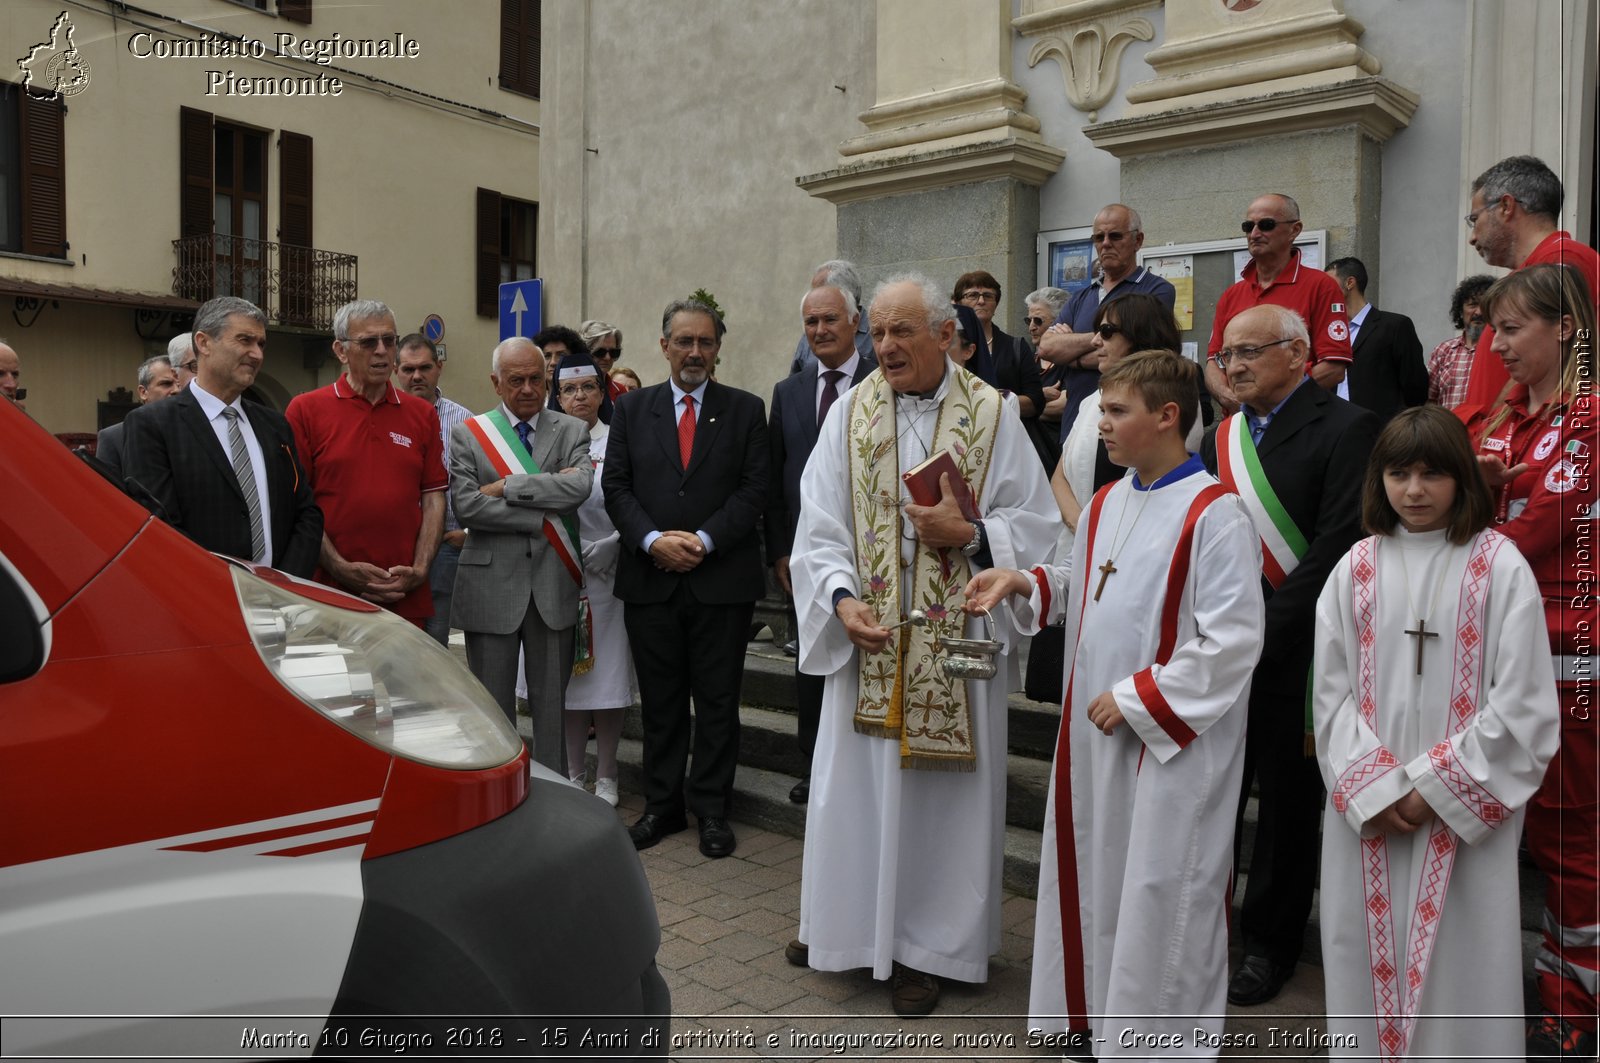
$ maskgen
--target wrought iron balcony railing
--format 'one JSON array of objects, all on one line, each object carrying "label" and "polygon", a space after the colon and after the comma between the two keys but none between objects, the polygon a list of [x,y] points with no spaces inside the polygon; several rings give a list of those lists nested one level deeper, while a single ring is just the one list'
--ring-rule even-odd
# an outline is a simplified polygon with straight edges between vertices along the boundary
[{"label": "wrought iron balcony railing", "polygon": [[277,324],[331,330],[334,312],[341,305],[357,298],[357,256],[330,251],[218,234],[209,234],[173,240],[178,262],[173,271],[173,292],[178,296],[202,302],[216,296],[231,295],[246,299],[260,307],[270,320]]}]

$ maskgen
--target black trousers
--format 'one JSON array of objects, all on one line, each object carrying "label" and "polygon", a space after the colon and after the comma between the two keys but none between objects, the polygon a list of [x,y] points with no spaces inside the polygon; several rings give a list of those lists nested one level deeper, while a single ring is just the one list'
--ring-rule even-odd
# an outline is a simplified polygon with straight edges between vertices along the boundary
[{"label": "black trousers", "polygon": [[1318,876],[1324,793],[1317,760],[1305,755],[1305,692],[1303,686],[1298,693],[1253,687],[1249,704],[1243,784],[1236,827],[1235,868],[1237,873],[1244,811],[1253,779],[1259,782],[1258,818],[1253,850],[1241,911],[1241,935],[1245,956],[1264,956],[1278,964],[1293,966],[1300,957]]},{"label": "black trousers", "polygon": [[698,817],[728,817],[739,749],[739,701],[753,602],[724,605],[703,605],[681,581],[667,602],[654,604],[625,603],[624,618],[641,692],[646,812],[675,817],[686,807]]},{"label": "black trousers", "polygon": [[797,670],[796,678],[797,696],[797,733],[799,749],[806,761],[806,777],[810,775],[810,765],[814,752],[820,724],[820,717],[826,677],[807,674]]}]

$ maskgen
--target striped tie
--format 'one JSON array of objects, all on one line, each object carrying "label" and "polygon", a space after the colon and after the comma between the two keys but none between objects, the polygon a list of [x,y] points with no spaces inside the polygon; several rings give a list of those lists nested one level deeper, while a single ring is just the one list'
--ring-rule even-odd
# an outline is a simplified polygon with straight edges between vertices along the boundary
[{"label": "striped tie", "polygon": [[265,559],[265,541],[260,501],[254,471],[239,423],[239,411],[230,405],[221,412],[227,420],[229,439],[233,468],[247,506],[251,530],[253,560],[260,561]]}]

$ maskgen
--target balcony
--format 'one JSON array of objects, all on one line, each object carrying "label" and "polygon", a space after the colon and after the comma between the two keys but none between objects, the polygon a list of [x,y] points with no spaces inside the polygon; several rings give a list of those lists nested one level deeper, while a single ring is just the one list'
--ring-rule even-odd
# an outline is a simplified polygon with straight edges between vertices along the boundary
[{"label": "balcony", "polygon": [[174,239],[177,262],[173,272],[173,294],[199,302],[226,295],[244,298],[261,308],[271,323],[330,332],[336,308],[357,298],[357,256],[261,240],[213,234]]}]

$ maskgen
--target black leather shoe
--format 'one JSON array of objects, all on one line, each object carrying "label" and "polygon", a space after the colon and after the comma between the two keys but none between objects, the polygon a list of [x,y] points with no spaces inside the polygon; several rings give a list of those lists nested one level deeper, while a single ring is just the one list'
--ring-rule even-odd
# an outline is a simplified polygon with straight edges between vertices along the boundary
[{"label": "black leather shoe", "polygon": [[687,830],[687,820],[681,813],[675,817],[665,816],[646,812],[627,830],[637,850],[643,850],[655,845],[668,835]]},{"label": "black leather shoe", "polygon": [[1277,997],[1294,970],[1293,965],[1281,965],[1261,956],[1246,956],[1229,982],[1227,996],[1228,1002],[1238,1006],[1251,1006],[1265,1003]]},{"label": "black leather shoe", "polygon": [[795,938],[785,946],[784,954],[787,962],[794,966],[803,967],[809,966],[809,955],[808,946]]},{"label": "black leather shoe", "polygon": [[699,848],[702,854],[710,858],[721,858],[729,856],[734,852],[736,842],[734,834],[727,820],[719,817],[705,817],[698,820],[699,839]]},{"label": "black leather shoe", "polygon": [[809,795],[809,776],[806,776],[796,783],[789,793],[789,800],[794,803],[799,804],[803,804],[807,803]]}]

